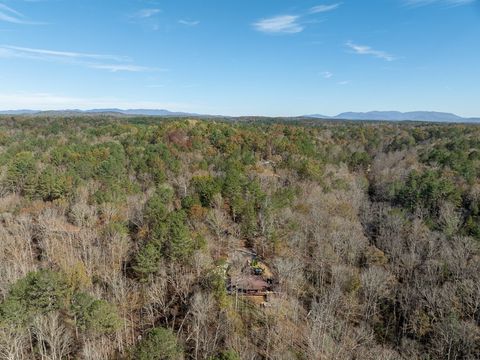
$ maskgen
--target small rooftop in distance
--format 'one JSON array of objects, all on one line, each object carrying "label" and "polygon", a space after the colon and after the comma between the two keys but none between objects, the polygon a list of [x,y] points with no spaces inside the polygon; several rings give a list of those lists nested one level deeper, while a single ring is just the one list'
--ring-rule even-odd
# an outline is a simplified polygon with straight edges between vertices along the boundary
[{"label": "small rooftop in distance", "polygon": [[242,276],[238,278],[233,278],[231,281],[231,285],[239,290],[264,291],[268,290],[272,286],[264,280],[259,276],[250,275],[252,276]]}]

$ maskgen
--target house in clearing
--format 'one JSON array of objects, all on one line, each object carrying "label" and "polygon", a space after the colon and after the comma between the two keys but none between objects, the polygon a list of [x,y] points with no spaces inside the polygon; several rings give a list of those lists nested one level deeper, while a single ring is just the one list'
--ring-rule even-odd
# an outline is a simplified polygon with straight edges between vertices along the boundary
[{"label": "house in clearing", "polygon": [[274,292],[275,277],[270,268],[258,258],[256,252],[251,249],[245,248],[240,248],[232,252],[229,257],[227,274],[228,278],[227,283],[227,290],[230,295],[241,296],[258,300],[260,305],[268,302],[269,295]]},{"label": "house in clearing", "polygon": [[255,275],[243,275],[230,279],[230,283],[227,290],[231,293],[235,293],[240,294],[246,296],[263,296],[267,294],[272,291],[272,283],[264,280],[261,276]]}]

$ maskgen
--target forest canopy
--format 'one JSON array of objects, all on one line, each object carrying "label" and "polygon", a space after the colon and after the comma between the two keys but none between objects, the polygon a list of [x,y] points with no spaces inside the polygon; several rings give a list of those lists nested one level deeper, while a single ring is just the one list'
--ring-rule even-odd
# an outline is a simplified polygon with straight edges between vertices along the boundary
[{"label": "forest canopy", "polygon": [[232,119],[191,119],[99,116],[63,117],[0,117],[0,359],[197,359],[220,360],[259,359],[480,359],[480,126],[459,124],[352,122],[252,118]]}]

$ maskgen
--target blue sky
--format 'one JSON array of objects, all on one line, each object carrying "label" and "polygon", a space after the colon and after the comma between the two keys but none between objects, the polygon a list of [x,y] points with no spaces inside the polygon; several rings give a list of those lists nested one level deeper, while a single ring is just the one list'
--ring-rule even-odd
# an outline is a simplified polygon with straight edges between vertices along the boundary
[{"label": "blue sky", "polygon": [[170,110],[229,115],[297,115],[315,113],[333,115],[345,111],[398,110],[402,111],[429,110],[453,112],[465,116],[480,116],[480,0],[355,0],[332,1],[286,0],[0,0],[0,109],[127,108],[166,108]]}]

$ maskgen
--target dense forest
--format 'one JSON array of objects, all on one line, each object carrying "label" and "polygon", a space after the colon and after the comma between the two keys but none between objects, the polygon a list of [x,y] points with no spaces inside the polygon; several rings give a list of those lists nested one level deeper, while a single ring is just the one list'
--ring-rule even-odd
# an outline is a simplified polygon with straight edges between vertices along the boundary
[{"label": "dense forest", "polygon": [[4,117],[0,117],[0,359],[197,359],[220,360],[259,359],[381,359],[480,359],[480,126],[468,125],[261,119],[180,119],[100,116],[88,117]]}]

